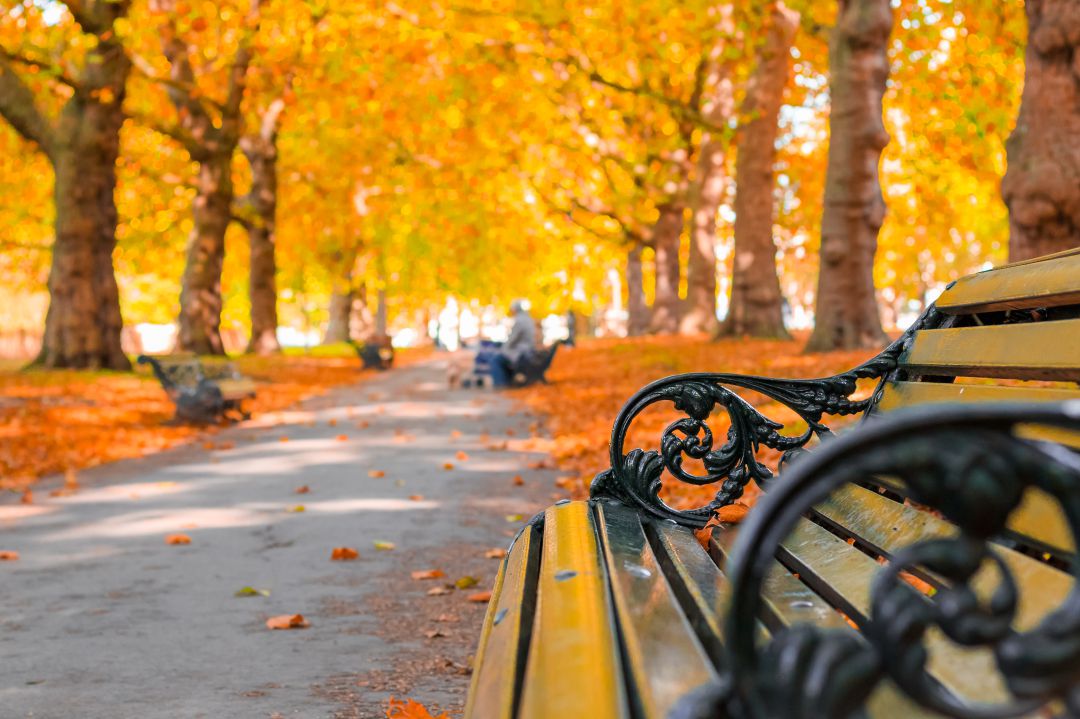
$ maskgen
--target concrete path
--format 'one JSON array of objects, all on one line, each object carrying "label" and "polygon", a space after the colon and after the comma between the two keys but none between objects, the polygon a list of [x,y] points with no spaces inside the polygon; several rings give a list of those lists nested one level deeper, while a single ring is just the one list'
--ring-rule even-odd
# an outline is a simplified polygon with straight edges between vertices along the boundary
[{"label": "concrete path", "polygon": [[[500,561],[485,556],[492,548],[505,547],[525,519],[551,501],[556,473],[542,454],[527,451],[536,419],[515,412],[511,400],[486,391],[447,391],[444,364],[436,361],[400,370],[305,404],[297,410],[260,418],[213,436],[215,447],[193,446],[81,473],[79,492],[47,499],[49,484],[36,488],[36,504],[0,503],[0,550],[18,550],[20,560],[0,563],[0,716],[66,719],[306,717],[382,717],[390,694],[458,713],[463,705],[468,669],[486,605],[467,601],[467,595],[490,588]],[[309,620],[310,628],[273,632],[264,625],[270,616],[297,613]],[[361,558],[350,562],[330,561],[331,549],[342,546],[358,548]],[[444,580],[416,580],[409,573],[434,569],[447,573]],[[191,545],[165,545],[172,532],[190,535]],[[269,591],[269,596],[235,596],[244,587]],[[479,582],[464,591],[452,583],[470,575]],[[377,550],[374,542],[392,542],[393,550]]]}]

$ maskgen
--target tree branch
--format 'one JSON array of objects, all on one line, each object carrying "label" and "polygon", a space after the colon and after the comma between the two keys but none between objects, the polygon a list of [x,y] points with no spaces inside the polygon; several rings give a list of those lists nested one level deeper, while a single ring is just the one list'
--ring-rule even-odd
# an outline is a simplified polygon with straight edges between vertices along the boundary
[{"label": "tree branch", "polygon": [[5,53],[0,53],[0,113],[14,128],[24,138],[36,144],[51,160],[55,160],[55,147],[57,140],[55,136],[55,129],[38,106],[34,94],[15,72]]}]

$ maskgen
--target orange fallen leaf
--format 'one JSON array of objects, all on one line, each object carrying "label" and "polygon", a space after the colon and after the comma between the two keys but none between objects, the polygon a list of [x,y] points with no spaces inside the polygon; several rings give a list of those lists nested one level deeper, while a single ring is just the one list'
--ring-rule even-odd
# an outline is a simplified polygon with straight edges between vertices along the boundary
[{"label": "orange fallen leaf", "polygon": [[310,488],[307,484],[297,487],[294,491],[294,493],[299,494],[306,494],[310,492]]},{"label": "orange fallen leaf", "polygon": [[721,507],[716,513],[720,522],[733,524],[741,522],[745,517],[749,511],[749,507],[740,503],[734,504]]},{"label": "orange fallen leaf", "polygon": [[279,442],[285,443],[284,442],[289,442],[289,437],[284,435],[279,437]]},{"label": "orange fallen leaf", "polygon": [[25,489],[19,501],[23,504],[33,504],[33,492],[29,489]]},{"label": "orange fallen leaf", "polygon": [[18,560],[20,556],[18,551],[8,550],[6,551],[0,551],[0,561],[13,561]]},{"label": "orange fallen leaf", "polygon": [[360,429],[364,429],[369,427],[370,423],[366,420],[362,420],[355,423],[355,426]]},{"label": "orange fallen leaf", "polygon": [[467,596],[467,601],[477,603],[486,603],[490,601],[492,593],[491,591],[484,591],[471,594]]},{"label": "orange fallen leaf", "polygon": [[186,545],[191,544],[191,537],[185,534],[179,533],[166,535],[164,540],[167,545]]},{"label": "orange fallen leaf", "polygon": [[441,578],[446,576],[445,572],[438,569],[433,569],[429,570],[424,570],[411,572],[412,579],[417,580],[428,580]]},{"label": "orange fallen leaf", "polygon": [[515,475],[512,481],[515,486],[521,486],[525,485],[525,482],[521,475]]},{"label": "orange fallen leaf", "polygon": [[385,472],[382,470],[373,469],[368,472],[368,476],[372,478],[381,478],[385,476]]},{"label": "orange fallen leaf", "polygon": [[456,439],[461,437],[462,433],[461,432],[457,430],[453,430],[450,434],[451,439]]},{"label": "orange fallen leaf", "polygon": [[340,434],[336,436],[336,440],[344,442],[344,441],[348,441],[349,438],[347,434]]},{"label": "orange fallen leaf", "polygon": [[431,629],[425,631],[424,634],[427,638],[431,639],[440,637],[444,637],[449,636],[443,630],[439,629]]},{"label": "orange fallen leaf", "polygon": [[337,420],[333,418],[332,418],[328,420],[327,425],[331,427],[335,427],[337,424]]},{"label": "orange fallen leaf", "polygon": [[432,715],[423,705],[410,699],[400,700],[390,697],[386,713],[386,719],[449,719],[449,714],[443,713],[437,716]]},{"label": "orange fallen leaf", "polygon": [[308,628],[311,624],[300,613],[293,615],[280,615],[269,618],[266,622],[266,626],[270,629],[275,630],[282,630]]},{"label": "orange fallen leaf", "polygon": [[331,560],[336,561],[345,561],[354,560],[359,558],[359,552],[355,548],[347,547],[337,547],[332,549]]},{"label": "orange fallen leaf", "polygon": [[449,462],[447,462],[443,464],[443,468],[446,470],[453,470],[454,468],[454,464]]},{"label": "orange fallen leaf", "polygon": [[409,500],[414,501],[423,501],[425,497],[421,494],[413,494],[408,497]]},{"label": "orange fallen leaf", "polygon": [[462,461],[466,461],[470,458],[467,453],[459,450],[455,455],[457,460]]},{"label": "orange fallen leaf", "polygon": [[204,442],[202,446],[204,450],[208,451],[213,450],[215,446],[213,442],[211,441],[206,441],[208,442]]},{"label": "orange fallen leaf", "polygon": [[507,554],[507,550],[500,548],[494,548],[485,552],[485,557],[490,558],[494,558],[499,559],[504,558]]},{"label": "orange fallen leaf", "polygon": [[222,442],[218,444],[216,448],[219,450],[229,450],[235,448],[235,443],[230,441]]}]

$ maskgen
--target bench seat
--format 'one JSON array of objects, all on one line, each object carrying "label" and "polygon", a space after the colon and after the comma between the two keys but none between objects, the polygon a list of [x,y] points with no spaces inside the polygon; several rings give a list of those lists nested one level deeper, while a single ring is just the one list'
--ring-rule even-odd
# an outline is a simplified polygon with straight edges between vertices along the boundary
[{"label": "bench seat", "polygon": [[234,363],[216,359],[203,361],[197,356],[185,353],[154,357],[142,355],[138,358],[139,364],[149,364],[162,387],[176,406],[176,420],[185,422],[212,423],[233,417],[245,419],[250,415],[243,408],[243,402],[256,396],[256,383],[251,379],[242,375]]},{"label": "bench seat", "polygon": [[[703,373],[663,379],[635,394],[614,423],[610,469],[598,475],[588,501],[561,501],[534,518],[511,546],[495,587],[484,627],[465,716],[472,719],[837,717],[1051,716],[1065,705],[1080,717],[1080,595],[1076,541],[1080,522],[1080,249],[967,277],[954,284],[897,343],[852,372],[819,380],[786,380]],[[672,402],[684,418],[667,427],[659,451],[623,450],[629,426],[640,412],[657,402]],[[658,499],[661,472],[666,479],[720,484],[718,499],[704,508],[676,511]],[[787,436],[733,389],[759,393],[794,408],[810,430]],[[767,490],[741,525],[716,524],[714,511],[737,500],[750,480]],[[833,439],[825,416],[863,413],[861,426]],[[786,453],[779,478],[755,458],[761,443]],[[717,410],[731,421],[726,444],[715,449],[708,425]],[[877,380],[872,395],[859,399],[858,380]],[[705,476],[682,465],[684,457],[704,461]]]}]

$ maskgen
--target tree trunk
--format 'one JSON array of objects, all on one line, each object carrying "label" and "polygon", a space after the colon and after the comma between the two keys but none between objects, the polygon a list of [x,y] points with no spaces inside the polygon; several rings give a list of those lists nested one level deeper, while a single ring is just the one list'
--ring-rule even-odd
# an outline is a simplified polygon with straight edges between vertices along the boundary
[{"label": "tree trunk", "polygon": [[388,313],[386,293],[384,288],[380,287],[377,291],[377,301],[374,326],[375,336],[381,340],[388,337]]},{"label": "tree trunk", "polygon": [[840,0],[840,11],[830,44],[831,99],[830,136],[823,217],[815,325],[806,351],[880,347],[887,339],[881,325],[873,281],[873,265],[878,233],[886,211],[878,177],[880,156],[889,139],[882,122],[882,100],[888,75],[887,44],[894,20],[889,0]]},{"label": "tree trunk", "polygon": [[117,211],[114,198],[120,129],[124,121],[123,105],[131,64],[122,47],[110,35],[113,22],[128,11],[128,2],[118,2],[89,9],[81,21],[85,33],[98,35],[88,51],[84,68],[76,79],[81,88],[63,106],[55,126],[39,108],[35,96],[0,49],[0,112],[24,138],[35,143],[49,158],[54,169],[55,234],[48,285],[50,298],[40,350],[34,364],[50,368],[79,368],[129,370],[131,366],[121,346],[122,319],[112,257],[116,242]]},{"label": "tree trunk", "polygon": [[1007,143],[1008,169],[1002,184],[1002,196],[1009,210],[1010,227],[1009,260],[1018,261],[1080,246],[1080,16],[1074,3],[1067,0],[1025,0],[1029,34],[1025,57],[1026,68],[1022,102],[1016,126]]},{"label": "tree trunk", "polygon": [[800,20],[798,13],[777,2],[773,9],[771,22],[759,62],[750,79],[742,111],[743,125],[739,134],[736,182],[732,291],[728,315],[721,330],[723,336],[748,336],[785,339],[789,337],[783,322],[782,297],[776,265],[776,247],[773,238],[774,206],[774,170],[778,116],[789,74],[790,51]]},{"label": "tree trunk", "polygon": [[625,275],[627,286],[627,311],[628,315],[627,332],[629,336],[639,336],[647,332],[650,319],[650,311],[645,299],[642,260],[643,247],[640,243],[636,243],[628,250]]},{"label": "tree trunk", "polygon": [[277,306],[275,245],[276,237],[277,175],[277,120],[284,103],[277,100],[264,115],[261,134],[243,138],[240,143],[241,149],[248,160],[252,174],[252,183],[248,199],[253,215],[248,224],[250,252],[249,288],[251,333],[247,352],[265,355],[281,351],[276,334],[278,323]]},{"label": "tree trunk", "polygon": [[376,332],[376,321],[370,309],[368,295],[367,283],[361,283],[353,290],[353,299],[350,323],[350,337],[368,342]]},{"label": "tree trunk", "polygon": [[194,226],[189,238],[186,262],[181,288],[178,344],[179,350],[210,355],[225,355],[220,332],[220,318],[222,307],[221,278],[225,247],[225,235],[232,216],[233,189],[231,174],[232,150],[227,153],[213,153],[200,161],[197,179],[197,194],[193,205]]},{"label": "tree trunk", "polygon": [[683,205],[678,202],[667,202],[659,208],[659,217],[654,227],[652,238],[655,255],[655,289],[652,316],[649,328],[650,332],[658,334],[673,334],[678,331],[680,306],[679,293],[680,274],[679,249],[683,225]]},{"label": "tree trunk", "polygon": [[323,340],[323,344],[331,344],[350,341],[352,337],[351,332],[351,321],[355,296],[353,289],[350,285],[346,290],[336,289],[332,292],[328,311],[329,319]]}]

